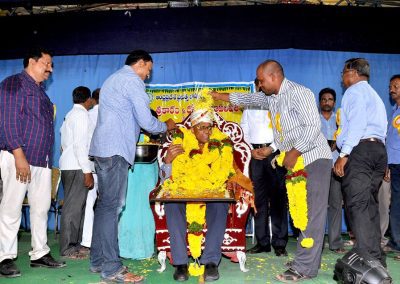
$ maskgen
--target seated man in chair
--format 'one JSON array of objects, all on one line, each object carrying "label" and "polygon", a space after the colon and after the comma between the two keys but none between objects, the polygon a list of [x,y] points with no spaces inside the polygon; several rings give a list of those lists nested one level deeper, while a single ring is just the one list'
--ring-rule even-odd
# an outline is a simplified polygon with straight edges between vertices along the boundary
[{"label": "seated man in chair", "polygon": [[[220,188],[234,185],[238,188],[244,187],[251,188],[251,183],[249,179],[241,183],[245,177],[239,173],[237,169],[234,170],[232,150],[231,145],[225,147],[226,144],[219,143],[215,140],[209,141],[213,131],[213,109],[206,110],[202,109],[193,111],[190,117],[192,127],[185,133],[185,137],[192,133],[197,141],[193,139],[191,142],[199,145],[191,145],[195,148],[185,155],[187,155],[187,160],[200,153],[197,160],[207,165],[206,169],[196,168],[197,170],[188,182],[192,181],[196,191],[200,187],[202,182],[196,181],[202,175],[204,183],[210,182],[211,186],[206,186],[206,188],[211,187],[216,184],[215,177],[222,174],[223,183],[219,182]],[[204,245],[204,249],[198,261],[205,266],[204,275],[204,281],[214,281],[219,279],[218,265],[221,258],[221,247],[224,237],[226,226],[229,202],[207,202],[205,205],[206,209],[205,218],[207,231]],[[170,236],[171,253],[175,270],[173,277],[176,281],[186,281],[188,278],[188,258],[186,237],[189,220],[187,217],[186,202],[168,202],[164,204],[168,229]],[[172,175],[175,185],[177,178],[183,178],[190,177],[190,173],[184,177],[176,174],[172,168],[172,162],[179,156],[185,153],[184,149],[189,142],[182,140],[182,144],[172,142],[168,149],[160,173],[161,179],[164,181]],[[221,164],[219,167],[210,162],[204,162],[212,155],[219,155],[223,159],[228,156],[232,159],[223,161],[232,165],[230,172],[228,165],[227,169],[221,170]],[[219,150],[212,150],[215,145],[220,145]],[[190,248],[192,255],[196,262],[197,257]],[[197,167],[199,163],[193,162],[193,167]],[[209,155],[203,157],[203,153],[210,153]],[[208,170],[208,176],[202,170]],[[229,151],[225,157],[224,151]],[[211,154],[212,151],[217,151],[213,154]],[[228,140],[222,140],[223,143]],[[211,158],[210,161],[216,161]],[[234,181],[231,181],[234,175]],[[178,191],[181,189],[178,185]],[[231,178],[227,183],[228,178]]]}]

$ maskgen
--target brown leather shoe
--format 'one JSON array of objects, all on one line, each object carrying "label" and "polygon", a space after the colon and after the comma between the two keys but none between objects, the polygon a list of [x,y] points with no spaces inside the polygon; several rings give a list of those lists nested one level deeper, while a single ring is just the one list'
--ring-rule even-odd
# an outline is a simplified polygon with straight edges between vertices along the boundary
[{"label": "brown leather shoe", "polygon": [[1,276],[8,278],[12,278],[21,276],[20,270],[17,267],[12,259],[6,259],[1,262],[0,263],[0,272]]},{"label": "brown leather shoe", "polygon": [[64,262],[59,262],[54,259],[51,255],[50,252],[42,257],[36,260],[31,260],[30,265],[30,267],[34,267],[34,268],[38,267],[55,268],[61,268],[66,266],[66,263]]}]

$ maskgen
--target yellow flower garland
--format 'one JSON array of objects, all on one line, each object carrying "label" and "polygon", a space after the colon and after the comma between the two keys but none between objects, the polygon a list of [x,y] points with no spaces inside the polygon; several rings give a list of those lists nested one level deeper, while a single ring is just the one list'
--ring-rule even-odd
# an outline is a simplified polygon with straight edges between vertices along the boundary
[{"label": "yellow flower garland", "polygon": [[[302,246],[306,248],[312,248],[314,241],[312,238],[306,238],[303,232],[307,229],[308,219],[307,194],[306,183],[307,185],[307,173],[305,172],[304,161],[303,157],[301,155],[297,160],[296,164],[292,170],[288,170],[286,177],[286,185],[289,204],[289,211],[292,218],[294,226],[302,231],[304,237],[301,243]],[[279,156],[276,159],[278,165],[282,167],[283,165],[283,161],[285,156],[285,152],[281,152]]]},{"label": "yellow flower garland", "polygon": [[[233,167],[233,150],[231,145],[228,141],[228,137],[215,127],[209,141],[200,152],[197,139],[190,129],[180,128],[181,134],[178,134],[173,137],[172,144],[181,144],[184,150],[184,153],[176,157],[172,163],[172,174],[170,178],[166,180],[162,186],[162,190],[171,198],[185,198],[224,197],[226,193],[226,182],[230,176],[235,174]],[[203,237],[203,229],[205,222],[205,217],[206,207],[204,203],[196,203],[188,202],[186,206],[186,215],[188,226],[188,242],[190,252],[195,261],[189,265],[189,273],[193,276],[198,276],[204,274],[204,266],[199,264],[199,258],[201,254],[201,244]]]},{"label": "yellow flower garland", "polygon": [[335,132],[333,136],[333,140],[337,140],[338,135],[341,133],[340,120],[340,108],[339,108],[336,113],[336,124],[338,127],[338,128]]}]

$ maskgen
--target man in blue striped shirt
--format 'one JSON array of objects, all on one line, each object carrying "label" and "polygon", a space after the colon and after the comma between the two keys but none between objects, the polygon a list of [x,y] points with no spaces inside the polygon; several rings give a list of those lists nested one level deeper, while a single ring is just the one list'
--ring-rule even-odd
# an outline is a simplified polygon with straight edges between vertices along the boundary
[{"label": "man in blue striped shirt", "polygon": [[362,58],[352,58],[345,62],[342,74],[343,85],[347,88],[343,96],[340,117],[340,132],[337,138],[337,146],[340,150],[339,157],[335,163],[334,170],[337,176],[342,177],[342,188],[349,216],[349,222],[355,236],[356,242],[355,247],[368,252],[386,267],[385,255],[380,246],[381,238],[380,228],[379,209],[377,199],[379,188],[384,176],[387,164],[387,155],[384,143],[387,129],[387,117],[384,103],[375,90],[369,85],[370,67],[368,61]]},{"label": "man in blue striped shirt", "polygon": [[[287,169],[292,169],[300,155],[304,158],[305,169],[308,175],[307,182],[308,226],[299,237],[297,249],[294,260],[288,263],[289,269],[276,277],[280,281],[289,283],[316,277],[320,266],[328,202],[329,187],[332,165],[332,155],[326,139],[321,131],[321,124],[314,94],[307,88],[285,78],[282,66],[276,60],[267,60],[259,65],[257,69],[257,78],[260,82],[261,88],[265,94],[257,93],[248,95],[220,93],[215,92],[211,93],[216,100],[220,99],[238,105],[245,105],[262,106],[271,111],[274,134],[274,140],[279,150],[286,152],[283,164]],[[304,248],[300,244],[305,236],[314,238],[314,245],[310,248]]]}]

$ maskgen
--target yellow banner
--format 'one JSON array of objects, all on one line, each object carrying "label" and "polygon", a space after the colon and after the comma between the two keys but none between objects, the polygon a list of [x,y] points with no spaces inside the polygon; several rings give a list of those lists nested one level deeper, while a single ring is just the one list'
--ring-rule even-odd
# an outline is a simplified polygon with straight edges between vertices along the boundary
[{"label": "yellow banner", "polygon": [[[189,83],[175,84],[150,84],[146,86],[146,91],[149,95],[151,99],[150,107],[158,113],[158,118],[162,121],[172,118],[176,122],[180,122],[192,112],[193,108],[193,104],[199,97],[200,90],[203,88],[209,88],[218,92],[231,93],[250,93],[254,92],[254,82],[227,82],[215,83],[193,82],[187,82]],[[218,101],[213,107],[215,111],[227,121],[233,121],[239,123],[242,115],[242,109],[237,106],[233,106],[228,103]]]}]

